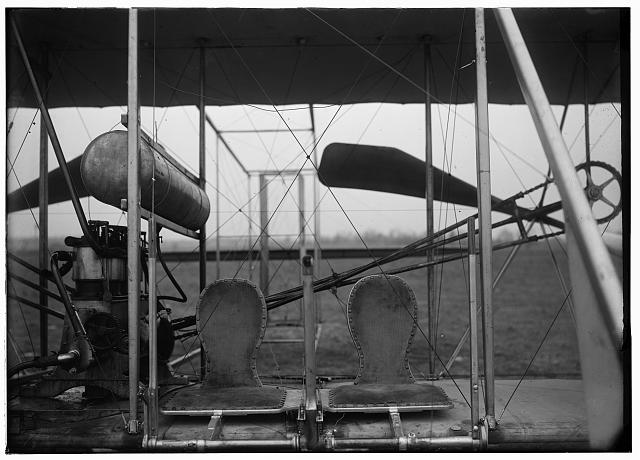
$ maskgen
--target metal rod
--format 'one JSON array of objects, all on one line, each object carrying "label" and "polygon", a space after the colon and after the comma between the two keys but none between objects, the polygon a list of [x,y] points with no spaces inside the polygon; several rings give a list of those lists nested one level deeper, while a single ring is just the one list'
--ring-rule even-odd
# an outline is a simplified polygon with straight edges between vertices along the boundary
[{"label": "metal rod", "polygon": [[[200,84],[199,107],[199,184],[201,189],[205,191],[206,185],[206,143],[205,120],[206,113],[205,110],[205,51],[203,47],[200,48]],[[206,224],[203,224],[199,231],[200,240],[199,245],[199,290],[202,291],[206,286]],[[217,202],[216,212],[219,206]]]},{"label": "metal rod", "polygon": [[264,295],[268,296],[269,268],[269,248],[268,219],[268,194],[267,190],[268,184],[265,175],[261,174],[259,177],[260,195],[260,224],[261,228],[260,239],[260,287]]},{"label": "metal rod", "polygon": [[583,108],[584,106],[584,123],[585,145],[586,167],[586,171],[589,175],[591,173],[590,162],[591,162],[590,139],[589,107],[589,71],[587,63],[588,57],[588,51],[586,35],[583,48],[583,75],[584,97]]},{"label": "metal rod", "polygon": [[216,209],[215,213],[216,219],[216,250],[215,254],[216,266],[216,280],[221,279],[221,263],[220,230],[220,189],[221,185],[220,178],[220,140],[219,136],[216,136],[216,192]]},{"label": "metal rod", "polygon": [[21,57],[34,92],[39,108],[44,123],[66,184],[70,192],[71,201],[76,215],[84,235],[93,247],[97,246],[89,231],[87,220],[72,178],[69,172],[67,164],[58,137],[47,107],[42,96],[39,86],[32,68],[13,15],[10,15],[11,25]]},{"label": "metal rod", "polygon": [[558,128],[545,93],[512,12],[510,9],[496,9],[495,13],[497,21],[516,72],[519,83],[537,129],[562,199],[565,218],[572,229],[606,324],[612,341],[618,350],[622,342],[623,310],[622,288],[604,243],[577,175],[566,145]]},{"label": "metal rod", "polygon": [[[6,274],[7,280],[14,280],[26,286],[38,291],[41,294],[48,298],[52,298],[60,302],[62,301],[61,297],[54,293],[48,290],[48,283],[44,287],[38,283],[34,283],[18,275],[7,272]],[[40,301],[40,306],[47,307],[48,305],[44,304]],[[48,278],[43,274],[45,281],[48,281]]]},{"label": "metal rod", "polygon": [[171,361],[167,364],[172,368],[176,368],[186,362],[189,361],[196,356],[200,355],[200,350],[198,349],[194,349],[196,350],[192,350],[186,354]]},{"label": "metal rod", "polygon": [[[322,254],[321,254],[319,242],[320,238],[321,218],[321,213],[319,207],[319,178],[317,169],[319,166],[318,162],[317,145],[318,141],[316,132],[315,117],[313,104],[309,104],[311,127],[311,132],[314,148],[312,152],[312,156],[315,166],[313,180],[313,203],[314,217],[313,215],[314,227],[313,231],[314,239],[313,253],[314,261],[313,269],[314,278],[318,278]],[[317,312],[318,316],[317,321],[321,322],[321,298],[317,299],[318,305]]]},{"label": "metal rod", "polygon": [[201,452],[223,450],[235,450],[244,449],[256,451],[267,449],[273,449],[278,450],[285,449],[298,450],[299,446],[299,440],[297,435],[287,439],[245,440],[204,440],[200,439],[184,440],[150,440],[146,447],[150,449],[183,452],[188,451]]},{"label": "metal rod", "polygon": [[446,448],[459,449],[470,449],[479,448],[480,442],[469,436],[433,437],[426,437],[422,438],[407,436],[399,438],[348,438],[340,439],[332,438],[329,442],[331,450],[354,449],[384,449],[388,450],[395,449],[400,449],[413,451],[428,450],[434,450]]},{"label": "metal rod", "polygon": [[486,58],[486,42],[484,16],[484,8],[475,9],[476,68],[477,98],[476,108],[477,170],[479,215],[480,273],[481,303],[483,311],[485,393],[485,402],[486,418],[490,428],[495,428],[495,410],[494,341],[492,301],[492,248],[490,155]]},{"label": "metal rod", "polygon": [[[39,222],[38,226],[39,232],[38,245],[39,261],[40,269],[45,271],[48,267],[49,256],[48,243],[48,204],[49,200],[48,187],[48,136],[44,116],[41,112],[40,117],[40,148],[39,171]],[[48,314],[41,310],[40,317],[40,351],[42,357],[48,355]],[[43,46],[42,78],[43,86],[47,85],[48,77],[48,54],[47,49]],[[48,296],[42,291],[40,291],[39,302],[44,308],[48,307]],[[39,277],[39,285],[41,289],[46,289],[48,285],[47,277],[42,274]]]},{"label": "metal rod", "polygon": [[140,196],[139,173],[139,121],[138,66],[138,10],[132,7],[129,11],[128,60],[128,169],[127,190],[128,194],[127,203],[127,249],[128,295],[129,306],[128,311],[129,379],[129,411],[128,432],[132,434],[138,433],[139,428],[138,423],[137,400],[139,377],[139,336],[138,327],[140,304]]},{"label": "metal rod", "polygon": [[303,299],[304,333],[304,360],[305,370],[304,374],[305,382],[305,407],[307,431],[307,437],[308,447],[311,448],[317,444],[318,433],[316,423],[317,409],[316,376],[316,349],[315,345],[316,327],[316,311],[315,298],[313,290],[313,258],[307,254],[302,257],[302,267],[303,287],[304,295]]},{"label": "metal rod", "polygon": [[[426,186],[425,190],[426,206],[426,236],[432,236],[434,229],[433,200],[434,194],[432,160],[432,121],[431,100],[430,96],[431,92],[431,44],[424,42],[424,64],[425,112],[425,164]],[[427,269],[427,314],[429,343],[434,344],[437,339],[436,322],[434,316],[435,302],[434,289],[435,285],[434,272],[434,268],[430,265]],[[436,357],[433,349],[430,346],[428,351],[429,369],[429,375],[434,378],[436,363]],[[428,250],[425,261],[429,262],[433,261],[434,255],[433,250]]]},{"label": "metal rod", "polygon": [[153,438],[157,437],[158,425],[158,352],[157,329],[157,282],[156,271],[157,249],[157,228],[155,219],[153,213],[148,223],[149,245],[148,271],[149,285],[148,326],[149,348],[149,364],[148,409],[146,412],[147,418],[145,425],[147,432],[147,436]]},{"label": "metal rod", "polygon": [[60,319],[64,319],[64,314],[55,311],[50,308],[42,306],[38,304],[20,296],[9,293],[7,293],[7,298],[13,299],[19,302],[36,309],[42,312]]},{"label": "metal rod", "polygon": [[231,130],[217,130],[221,134],[241,134],[245,133],[249,134],[260,133],[279,133],[302,132],[306,132],[310,130],[306,128],[292,128],[290,129],[253,129],[249,130],[245,129]]},{"label": "metal rod", "polygon": [[[298,183],[298,196],[299,218],[299,259],[302,259],[306,254],[306,242],[305,207],[305,190],[304,177],[300,174],[297,179]],[[301,283],[303,279],[303,274],[301,272]]]},{"label": "metal rod", "polygon": [[[200,47],[200,75],[199,116],[199,183],[202,190],[205,190],[206,182],[206,148],[205,125],[206,114],[205,107],[205,52],[203,47]],[[206,224],[203,224],[199,233],[200,238],[199,247],[199,289],[201,293],[206,287]],[[200,345],[200,376],[202,380],[206,372],[206,354],[204,346]]]},{"label": "metal rod", "polygon": [[475,218],[470,216],[467,220],[468,256],[469,296],[469,320],[470,342],[470,388],[471,410],[471,423],[473,435],[476,439],[479,434],[479,375],[478,352],[477,319],[477,288],[475,234]]},{"label": "metal rod", "polygon": [[254,266],[253,267],[252,249],[253,239],[252,208],[252,198],[251,179],[251,175],[247,173],[247,203],[248,237],[247,255],[249,270],[248,279],[251,280],[253,279],[253,272]]},{"label": "metal rod", "polygon": [[248,174],[249,172],[236,155],[233,150],[226,141],[222,135],[222,132],[218,130],[216,126],[213,123],[209,116],[205,114],[205,120],[214,131],[220,139],[220,140],[229,152],[232,157],[236,162],[245,174]]}]

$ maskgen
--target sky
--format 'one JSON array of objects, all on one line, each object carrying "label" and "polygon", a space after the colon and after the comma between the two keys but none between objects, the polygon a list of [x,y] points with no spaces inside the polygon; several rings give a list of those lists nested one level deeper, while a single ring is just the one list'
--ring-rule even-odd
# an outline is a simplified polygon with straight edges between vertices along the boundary
[{"label": "sky", "polygon": [[[420,104],[372,104],[314,109],[317,137],[323,133],[317,148],[318,161],[326,146],[333,142],[355,143],[395,147],[424,160],[425,130],[424,106]],[[390,233],[423,234],[426,227],[425,200],[387,193],[333,188],[335,197],[321,184],[318,188],[320,233],[324,238],[339,235],[355,237],[357,233]],[[547,162],[527,107],[491,104],[489,110],[491,144],[492,194],[503,198],[543,182]],[[246,213],[251,195],[253,235],[257,234],[258,212],[258,177],[253,174],[250,196],[247,178],[210,128],[206,130],[208,196],[213,208],[208,223],[209,233],[216,228],[216,189],[220,189],[220,233],[222,239],[238,235],[250,236],[247,215],[236,212],[241,206]],[[475,158],[474,109],[472,105],[451,106],[436,104],[432,108],[433,165],[475,185]],[[149,134],[156,125],[158,139],[174,157],[196,173],[198,166],[198,114],[195,107],[142,108],[142,128]],[[251,171],[301,168],[305,157],[292,133],[224,134],[224,138],[245,167]],[[67,161],[81,154],[92,139],[112,129],[125,129],[118,123],[125,107],[53,109],[51,113]],[[12,125],[8,138],[8,161],[15,167],[6,180],[9,192],[37,177],[40,119],[33,109],[9,109],[8,118]],[[620,128],[619,107],[612,104],[590,106],[591,159],[606,162],[620,170]],[[268,188],[270,212],[279,211],[270,224],[270,234],[295,238],[298,233],[298,183],[290,187],[293,175],[273,178]],[[272,107],[234,107],[207,107],[207,112],[219,130],[241,130],[285,128]],[[577,105],[569,108],[563,133],[575,164],[584,162],[584,108]],[[80,233],[69,202],[50,206],[50,234],[57,237]],[[92,198],[83,198],[82,202],[88,217],[122,224],[127,221],[121,212]],[[437,229],[475,213],[473,209],[436,202],[433,213]],[[30,211],[23,211],[8,216],[8,236],[37,236],[37,227]],[[303,106],[279,107],[292,128],[310,128],[309,110]],[[306,218],[310,220],[307,233],[313,232],[312,165],[304,166]],[[313,142],[310,132],[293,133],[308,151]],[[51,145],[48,150],[50,171],[58,166]],[[608,231],[621,232],[621,220],[619,216],[609,226]],[[612,201],[620,196],[615,184],[608,192]],[[220,185],[216,185],[216,158],[220,164]],[[553,107],[557,120],[561,117],[562,107]],[[558,198],[553,186],[548,200]],[[518,203],[531,207],[531,201],[524,199]],[[166,238],[184,238],[167,233]],[[494,220],[505,216],[494,212]],[[338,201],[349,217],[351,224],[339,206]]]}]

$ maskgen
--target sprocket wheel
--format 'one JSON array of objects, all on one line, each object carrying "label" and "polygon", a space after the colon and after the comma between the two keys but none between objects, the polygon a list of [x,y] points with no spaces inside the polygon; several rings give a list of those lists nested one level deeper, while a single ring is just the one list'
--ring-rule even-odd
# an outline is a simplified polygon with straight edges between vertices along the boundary
[{"label": "sprocket wheel", "polygon": [[[585,193],[591,206],[598,202],[606,204],[611,210],[608,214],[602,217],[595,217],[598,224],[606,223],[614,218],[621,212],[622,206],[622,176],[614,167],[606,163],[598,161],[591,161],[580,164],[576,167],[576,171],[584,171],[586,178]],[[606,197],[604,193],[606,188],[614,181],[618,183],[620,194],[617,202],[613,201]],[[606,179],[599,184],[594,181],[593,168],[606,171],[598,175],[605,175]]]}]

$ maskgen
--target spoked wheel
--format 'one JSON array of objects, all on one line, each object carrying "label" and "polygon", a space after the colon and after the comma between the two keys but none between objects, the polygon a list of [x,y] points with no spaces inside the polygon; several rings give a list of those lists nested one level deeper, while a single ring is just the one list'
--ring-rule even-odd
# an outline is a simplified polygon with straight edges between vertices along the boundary
[{"label": "spoked wheel", "polygon": [[581,164],[576,167],[581,183],[585,184],[585,193],[593,210],[596,220],[598,224],[606,223],[614,218],[621,212],[622,204],[622,176],[614,167],[606,163],[598,161],[589,161],[591,162]]}]

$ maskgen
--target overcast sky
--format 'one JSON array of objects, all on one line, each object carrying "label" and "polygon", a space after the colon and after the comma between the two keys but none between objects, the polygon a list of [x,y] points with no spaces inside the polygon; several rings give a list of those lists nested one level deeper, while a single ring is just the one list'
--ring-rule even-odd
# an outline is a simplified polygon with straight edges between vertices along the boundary
[{"label": "overcast sky", "polygon": [[[424,159],[424,106],[417,104],[363,104],[355,106],[343,106],[327,130],[327,126],[339,107],[315,108],[317,136],[326,131],[318,146],[318,157],[330,142],[343,142],[390,146],[400,149],[420,159]],[[490,105],[492,194],[505,197],[540,183],[547,169],[547,162],[526,106]],[[380,232],[421,233],[425,231],[425,200],[380,192],[334,189],[335,196],[349,216],[358,232]],[[433,164],[446,171],[451,163],[451,173],[475,185],[475,140],[472,122],[474,118],[473,106],[433,105]],[[226,134],[225,139],[248,170],[299,169],[305,157],[292,133]],[[142,127],[150,134],[155,120],[159,141],[182,162],[196,172],[198,165],[197,111],[195,107],[142,109]],[[92,139],[106,131],[123,128],[118,122],[124,107],[55,109],[51,112],[67,161],[80,155]],[[12,172],[7,179],[9,192],[37,177],[39,126],[39,115],[28,130],[35,113],[31,108],[8,111],[8,121],[13,123],[8,138],[8,156],[11,163],[15,160],[15,176]],[[220,146],[220,222],[227,222],[221,229],[221,236],[247,235],[248,219],[236,211],[240,207],[248,211],[248,180],[226,150]],[[620,170],[620,119],[613,104],[599,104],[590,108],[590,122],[592,159],[606,162]],[[268,129],[285,127],[270,106],[260,110],[249,107],[208,107],[208,113],[220,129]],[[355,235],[355,231],[325,187],[319,186],[321,235]],[[582,163],[585,159],[583,106],[571,106],[563,132],[575,163]],[[296,205],[298,193],[296,184],[282,202],[270,228],[273,234],[294,236],[298,233]],[[80,233],[70,203],[50,206],[50,234],[60,236]],[[207,225],[210,233],[215,227],[216,141],[214,132],[207,128],[207,191],[212,204],[212,212]],[[123,224],[126,220],[120,211],[90,198],[83,198],[84,211],[92,218]],[[28,210],[8,216],[8,235],[35,236],[37,232],[33,217]],[[452,206],[435,202],[435,226],[441,228],[476,211],[458,206],[455,213]],[[269,186],[269,207],[272,212],[281,200],[292,178],[277,178]],[[293,129],[310,127],[309,110],[288,110],[282,112]],[[253,218],[258,223],[258,180],[256,176],[251,181]],[[305,205],[308,211],[312,207],[311,166],[307,163]],[[295,132],[298,139],[307,149],[312,143],[311,133]],[[617,218],[608,229],[620,232],[622,219]],[[58,167],[50,146],[49,169]],[[612,200],[619,197],[617,186],[608,191]],[[559,121],[563,107],[553,107]],[[520,205],[531,206],[531,200],[522,199]],[[555,190],[549,196],[549,200],[557,198]]]}]

